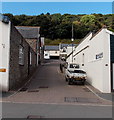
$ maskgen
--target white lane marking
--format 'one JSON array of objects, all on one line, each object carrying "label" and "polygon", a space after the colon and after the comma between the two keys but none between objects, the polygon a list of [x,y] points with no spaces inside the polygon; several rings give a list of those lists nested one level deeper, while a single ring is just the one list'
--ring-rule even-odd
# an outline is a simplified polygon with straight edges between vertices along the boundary
[{"label": "white lane marking", "polygon": [[78,103],[80,104],[76,103],[78,104],[74,103],[47,103],[33,102],[18,102],[6,101],[2,102],[0,101],[3,105],[3,103],[7,103],[20,104],[38,104],[42,105],[40,104],[48,105],[46,104],[51,105],[70,105],[83,106],[101,106],[108,107],[112,107],[112,105],[106,105],[102,104],[104,105],[98,104],[100,105],[96,104],[82,104]]},{"label": "white lane marking", "polygon": [[99,98],[103,100],[112,102],[112,101],[105,99],[101,97],[96,93],[89,87],[86,85],[85,85],[91,92]]}]

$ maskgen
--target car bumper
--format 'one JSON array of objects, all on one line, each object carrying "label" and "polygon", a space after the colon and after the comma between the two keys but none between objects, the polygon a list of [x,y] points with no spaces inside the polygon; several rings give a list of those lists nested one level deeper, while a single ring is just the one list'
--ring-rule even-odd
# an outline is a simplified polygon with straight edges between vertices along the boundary
[{"label": "car bumper", "polygon": [[70,78],[72,82],[85,82],[87,80],[84,78]]}]

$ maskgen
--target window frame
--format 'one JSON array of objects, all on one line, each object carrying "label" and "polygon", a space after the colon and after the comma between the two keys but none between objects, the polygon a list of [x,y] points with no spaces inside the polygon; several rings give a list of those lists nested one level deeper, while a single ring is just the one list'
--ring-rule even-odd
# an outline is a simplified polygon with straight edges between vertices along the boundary
[{"label": "window frame", "polygon": [[19,45],[19,65],[24,65],[24,47],[21,45]]}]

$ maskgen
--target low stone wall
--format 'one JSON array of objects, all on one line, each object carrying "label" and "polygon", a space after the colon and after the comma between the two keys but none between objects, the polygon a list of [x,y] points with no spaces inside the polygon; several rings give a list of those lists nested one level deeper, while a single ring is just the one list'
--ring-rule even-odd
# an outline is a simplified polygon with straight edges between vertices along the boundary
[{"label": "low stone wall", "polygon": [[[36,68],[36,53],[34,51],[29,45],[18,31],[12,23],[11,25],[10,41],[10,54],[9,69],[9,87],[10,91],[12,89],[16,89],[22,86],[27,80],[28,76],[30,76]],[[19,62],[19,48],[20,44],[23,48],[24,52],[24,61],[23,65],[20,65]],[[31,59],[30,56],[30,51],[31,53]],[[31,60],[31,65],[30,62],[30,58]]]}]

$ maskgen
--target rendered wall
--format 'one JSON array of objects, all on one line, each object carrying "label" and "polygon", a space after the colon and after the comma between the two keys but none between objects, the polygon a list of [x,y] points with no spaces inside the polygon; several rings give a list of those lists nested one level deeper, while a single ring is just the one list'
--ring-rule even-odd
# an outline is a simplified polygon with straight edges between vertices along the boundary
[{"label": "rendered wall", "polygon": [[0,69],[4,68],[5,70],[6,68],[6,72],[0,72],[0,91],[3,90],[4,91],[8,91],[9,87],[9,56],[10,42],[10,23],[8,24],[6,24],[0,21]]},{"label": "rendered wall", "polygon": [[[106,29],[103,29],[91,39],[91,34],[80,43],[77,47],[75,51],[75,57],[74,55],[75,61],[75,63],[79,63],[80,64],[80,68],[86,71],[88,76],[87,81],[93,86],[102,92],[106,93],[110,93],[111,91],[111,86],[110,69],[110,36],[106,31]],[[101,53],[104,56],[100,58],[96,58],[96,56],[99,57]],[[87,46],[89,47],[86,47]],[[79,54],[76,54],[77,53]]]}]

